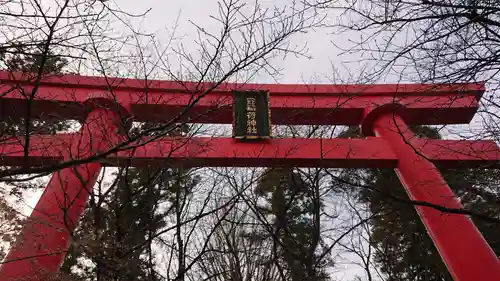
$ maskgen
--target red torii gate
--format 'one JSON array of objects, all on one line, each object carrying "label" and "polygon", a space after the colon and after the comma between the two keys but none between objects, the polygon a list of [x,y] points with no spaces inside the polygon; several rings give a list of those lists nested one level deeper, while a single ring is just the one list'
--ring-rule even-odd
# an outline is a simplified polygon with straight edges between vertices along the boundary
[{"label": "red torii gate", "polygon": [[[416,138],[406,126],[416,124],[461,124],[470,122],[478,107],[478,102],[485,90],[483,84],[420,85],[416,84],[380,85],[308,85],[222,84],[210,91],[212,83],[156,81],[64,75],[45,78],[36,82],[18,73],[0,72],[0,118],[22,118],[26,116],[41,118],[75,119],[83,122],[80,133],[51,136],[33,135],[27,141],[24,136],[7,138],[0,145],[0,164],[7,166],[30,167],[45,169],[59,166],[60,170],[55,172],[31,215],[32,223],[25,226],[17,242],[11,249],[0,270],[0,280],[42,280],[41,273],[54,273],[58,271],[68,247],[70,235],[84,210],[89,193],[95,183],[102,166],[132,165],[137,166],[160,165],[167,163],[190,166],[229,166],[238,167],[259,166],[373,168],[394,168],[411,199],[451,208],[462,208],[436,167],[477,167],[500,168],[500,149],[493,141],[433,140]],[[108,151],[125,140],[123,123],[168,121],[181,116],[176,122],[228,124],[232,122],[232,90],[267,90],[270,94],[271,119],[273,124],[332,125],[360,125],[366,139],[321,139],[279,138],[255,142],[239,142],[230,138],[164,138],[148,142],[144,139],[135,140],[116,150]],[[469,218],[465,215],[447,214],[428,207],[415,207],[455,281],[492,281],[500,279],[500,264],[498,258]]]}]

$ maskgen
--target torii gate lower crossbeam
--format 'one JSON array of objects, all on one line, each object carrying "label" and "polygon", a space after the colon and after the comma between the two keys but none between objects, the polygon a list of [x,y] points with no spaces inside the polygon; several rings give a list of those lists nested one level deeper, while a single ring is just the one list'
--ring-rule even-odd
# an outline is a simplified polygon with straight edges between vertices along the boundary
[{"label": "torii gate lower crossbeam", "polygon": [[[73,135],[31,136],[29,145],[24,139],[13,138],[0,145],[0,162],[5,165],[49,167],[76,160],[78,165],[65,168],[54,173],[17,242],[11,249],[0,270],[0,280],[44,280],[44,274],[53,274],[59,269],[70,241],[70,235],[83,211],[88,195],[98,176],[101,165],[122,165],[126,162],[138,165],[163,165],[172,161],[179,165],[196,166],[256,166],[359,167],[383,167],[394,168],[411,199],[450,208],[462,208],[434,165],[475,167],[488,164],[490,168],[499,168],[500,150],[493,141],[445,141],[416,139],[408,129],[407,124],[461,123],[471,119],[477,108],[477,101],[484,91],[481,85],[441,85],[437,87],[412,85],[392,86],[301,86],[251,85],[247,87],[269,88],[271,96],[271,111],[279,124],[301,124],[298,119],[287,119],[287,114],[296,116],[300,108],[306,124],[360,124],[365,135],[372,136],[365,139],[275,139],[260,143],[239,143],[234,140],[213,138],[211,143],[205,138],[183,139],[161,139],[131,150],[125,146],[122,151],[114,152],[90,162],[85,160],[116,146],[125,140],[118,133],[122,119],[141,121],[159,120],[157,113],[170,108],[176,110],[187,105],[183,96],[190,94],[185,92],[172,96],[172,90],[179,91],[169,82],[154,82],[155,102],[151,104],[137,96],[142,84],[136,80],[124,80],[126,85],[109,90],[99,78],[64,76],[41,81],[40,88],[41,95],[30,102],[36,112],[55,113],[72,118],[80,116],[87,111],[86,120],[80,132]],[[444,213],[432,208],[419,206],[417,211],[455,281],[492,281],[500,279],[500,261],[469,218],[465,215]],[[199,105],[190,105],[198,116],[202,110],[209,109],[206,115],[201,117],[201,122],[228,122],[226,103],[221,115],[213,114],[214,110],[227,95],[226,91],[242,86],[229,84],[207,96]],[[22,105],[28,102],[12,90],[0,99],[0,106]],[[2,87],[17,83],[29,88],[31,82],[0,72]],[[325,116],[338,108],[350,117],[339,121],[313,115],[316,111]],[[51,101],[63,103],[86,110],[72,111],[56,108]],[[336,101],[337,108],[328,110],[328,101]],[[65,95],[65,89],[77,89],[71,92],[74,101]],[[6,115],[16,117],[16,113],[6,110]],[[143,112],[152,107],[153,116]],[[316,104],[305,102],[309,99],[320,101]],[[26,144],[30,153],[23,154]],[[294,108],[294,113],[288,113],[287,108]],[[165,101],[164,95],[174,99]],[[48,101],[43,95],[53,100]]]}]

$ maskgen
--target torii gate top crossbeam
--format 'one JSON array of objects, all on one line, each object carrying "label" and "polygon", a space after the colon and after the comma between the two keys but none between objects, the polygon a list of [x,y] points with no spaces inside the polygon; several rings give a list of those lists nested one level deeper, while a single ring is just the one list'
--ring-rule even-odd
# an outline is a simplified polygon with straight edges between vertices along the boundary
[{"label": "torii gate top crossbeam", "polygon": [[[212,89],[215,83],[205,83],[144,80],[66,75],[46,77],[36,82],[38,86],[35,95],[31,95],[35,84],[34,80],[20,74],[0,71],[0,91],[3,95],[0,99],[1,118],[13,118],[26,116],[26,100],[32,99],[30,111],[32,116],[83,120],[87,112],[84,103],[91,98],[107,98],[115,101],[129,113],[134,121],[169,121],[190,106],[186,119],[194,123],[213,123],[228,124],[232,122],[232,101],[231,90],[268,90],[270,95],[271,120],[273,124],[317,125],[356,125],[361,123],[365,109],[391,103],[398,103],[405,106],[405,119],[408,124],[458,124],[470,122],[477,109],[477,104],[484,92],[484,85],[480,83],[438,85],[434,84],[352,85],[287,85],[265,84],[241,84],[223,83]],[[200,99],[193,103],[201,95]]]}]

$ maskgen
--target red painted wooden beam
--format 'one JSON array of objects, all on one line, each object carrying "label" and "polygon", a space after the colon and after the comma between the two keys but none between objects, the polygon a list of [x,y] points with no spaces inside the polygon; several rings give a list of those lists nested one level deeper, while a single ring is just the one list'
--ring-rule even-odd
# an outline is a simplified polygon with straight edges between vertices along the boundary
[{"label": "red painted wooden beam", "polygon": [[265,142],[244,143],[236,141],[230,138],[194,138],[185,140],[179,140],[172,142],[168,140],[158,141],[139,147],[134,151],[119,153],[115,161],[119,164],[124,165],[131,159],[135,165],[148,165],[160,162],[174,160],[176,165],[184,163],[189,166],[226,166],[241,167],[256,166],[273,167],[277,166],[300,167],[334,167],[357,168],[392,167],[396,163],[394,155],[383,140],[373,138],[365,139],[296,139],[289,138],[269,140]]},{"label": "red painted wooden beam", "polygon": [[[192,123],[232,123],[232,90],[266,90],[270,92],[272,124],[290,124],[355,125],[360,124],[364,110],[368,107],[397,102],[406,106],[405,119],[410,124],[448,124],[469,123],[477,109],[477,102],[484,92],[484,85],[480,83],[435,85],[421,84],[367,85],[307,85],[241,84],[223,83],[189,108],[188,115]],[[214,85],[210,83],[176,82],[168,81],[145,81],[130,79],[90,77],[84,76],[63,75],[43,79],[33,98],[31,111],[33,116],[65,118],[82,120],[86,112],[81,104],[89,98],[105,96],[116,101],[129,110],[135,121],[169,121],[187,108],[200,94]],[[27,98],[32,92],[33,86],[32,81],[23,76],[6,72],[0,72],[0,111],[3,118],[26,116]]]},{"label": "red painted wooden beam", "polygon": [[[397,163],[397,158],[384,139],[370,137],[365,139],[301,139],[295,138],[273,139],[266,142],[245,143],[236,141],[230,138],[217,138],[161,139],[138,146],[134,149],[122,151],[103,160],[104,164],[110,166],[121,166],[125,165],[138,166],[158,165],[172,163],[176,165],[195,166],[217,166],[240,167],[254,166],[261,167],[287,166],[306,167],[353,168],[395,168]],[[496,168],[500,167],[500,149],[494,141],[465,141],[413,139],[412,143],[417,151],[438,165],[446,168],[461,167],[475,167]],[[32,136],[30,143],[30,156],[24,157],[24,138],[5,140],[0,145],[0,161],[1,165],[16,166],[28,165],[37,166],[51,165],[62,161],[63,155],[72,142],[80,141],[73,135],[58,135],[57,137],[47,136]]]},{"label": "red painted wooden beam", "polygon": [[500,149],[496,143],[496,142],[489,140],[439,140],[421,139],[415,138],[410,141],[411,144],[417,151],[440,167],[446,167],[450,168],[457,167],[473,167],[496,168],[500,168]]},{"label": "red painted wooden beam", "polygon": [[[500,262],[497,256],[472,221],[469,216],[448,213],[425,206],[420,206],[416,204],[415,208],[419,216],[451,276],[454,281],[498,281],[500,276]],[[414,149],[408,145],[407,140],[414,141],[415,136],[401,117],[392,113],[386,113],[376,118],[374,124],[375,135],[386,140],[398,158],[396,173],[409,198],[418,202],[424,202],[460,211],[463,207],[443,178],[436,166],[416,153]],[[471,143],[460,143],[454,142],[451,146],[455,149],[464,148],[465,155],[473,151]],[[443,143],[437,142],[428,146],[430,148],[437,148],[431,152],[438,151]],[[449,147],[445,147],[446,158],[450,156]]]}]

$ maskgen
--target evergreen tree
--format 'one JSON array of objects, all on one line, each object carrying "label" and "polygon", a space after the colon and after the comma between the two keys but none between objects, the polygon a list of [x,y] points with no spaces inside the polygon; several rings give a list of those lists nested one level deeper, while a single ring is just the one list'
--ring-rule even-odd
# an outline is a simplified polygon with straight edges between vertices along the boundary
[{"label": "evergreen tree", "polygon": [[269,233],[269,229],[255,235],[261,235],[261,239],[272,239],[279,240],[275,243],[278,256],[278,263],[282,264],[287,274],[287,278],[292,281],[308,281],[327,280],[328,276],[325,272],[326,261],[319,261],[319,256],[316,251],[320,243],[319,228],[317,221],[320,205],[319,198],[313,194],[313,187],[305,182],[299,174],[290,169],[273,169],[267,171],[259,182],[255,190],[257,195],[265,201],[265,205],[261,207],[261,212],[266,215],[272,217],[273,227],[273,234]]},{"label": "evergreen tree", "polygon": [[[394,170],[382,169],[371,169],[362,172],[363,181],[348,175],[346,180],[355,183],[361,183],[369,188],[358,188],[360,202],[368,204],[372,213],[384,214],[371,220],[372,227],[371,240],[378,250],[375,254],[375,259],[382,271],[387,274],[387,281],[452,281],[447,269],[432,242],[414,207],[410,204],[393,200],[387,194],[404,199],[409,199]],[[443,176],[465,207],[495,217],[500,215],[499,203],[500,199],[500,193],[494,183],[500,178],[498,172],[474,169],[467,170],[441,170]],[[498,236],[500,225],[478,220],[473,220],[496,253],[500,255],[500,242]],[[411,128],[417,136],[422,137],[436,139],[440,138],[439,132],[433,128],[422,126],[415,126]],[[343,137],[357,137],[360,133],[358,128],[351,127],[340,136]]]},{"label": "evergreen tree", "polygon": [[[61,269],[65,273],[88,280],[111,280],[115,281],[136,280],[151,280],[160,281],[164,279],[155,271],[156,261],[151,248],[154,236],[166,223],[166,217],[172,214],[176,200],[186,197],[199,181],[199,177],[192,177],[187,170],[176,168],[160,168],[156,167],[140,168],[124,167],[119,170],[115,184],[100,198],[93,197],[86,212],[74,234],[74,242],[71,246],[65,261]],[[188,126],[182,125],[180,130],[175,131],[174,134],[186,133]],[[78,260],[90,260],[93,266],[88,266]]]},{"label": "evergreen tree", "polygon": [[[16,47],[6,48],[0,47],[0,64],[4,70],[15,72],[21,72],[31,74],[52,75],[63,74],[68,64],[68,60],[63,57],[56,55],[53,51],[43,52],[44,46],[42,45],[31,47],[21,45],[11,44]],[[29,134],[54,134],[57,132],[67,130],[70,126],[70,121],[46,120],[40,120],[30,116],[30,127]],[[4,137],[18,135],[25,135],[26,122],[23,118],[15,120],[9,119],[0,121],[1,132]],[[41,68],[43,63],[43,68]]]},{"label": "evergreen tree", "polygon": [[[0,62],[2,62],[4,66],[3,68],[9,71],[15,72],[32,73],[36,74],[40,72],[42,74],[59,74],[63,73],[63,69],[68,65],[68,60],[63,57],[57,55],[50,49],[46,52],[44,52],[45,47],[42,43],[33,47],[29,47],[21,44],[14,44],[9,47],[0,47]],[[41,68],[43,63],[43,70]]]}]

